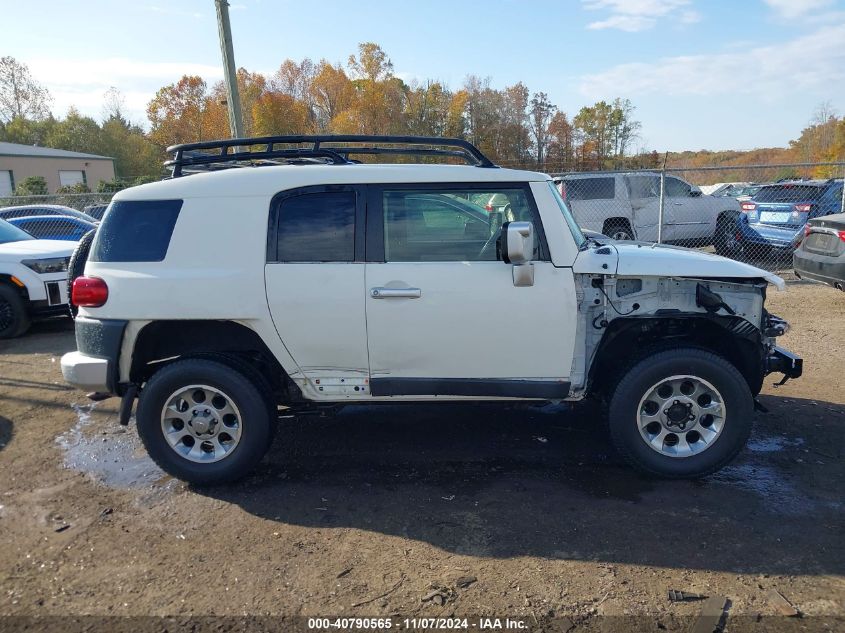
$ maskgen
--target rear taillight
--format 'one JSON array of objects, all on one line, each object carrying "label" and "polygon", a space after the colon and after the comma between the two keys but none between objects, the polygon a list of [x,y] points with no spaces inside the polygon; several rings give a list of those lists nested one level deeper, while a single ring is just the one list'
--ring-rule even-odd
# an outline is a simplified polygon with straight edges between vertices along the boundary
[{"label": "rear taillight", "polygon": [[76,306],[81,307],[99,307],[105,304],[108,298],[108,288],[106,282],[99,278],[93,277],[79,276],[73,282],[71,292],[71,303]]},{"label": "rear taillight", "polygon": [[809,235],[811,231],[811,228],[809,224],[806,224],[804,227],[804,237],[810,236]]},{"label": "rear taillight", "polygon": [[798,204],[794,205],[794,212],[804,213],[808,213],[811,211],[812,205],[810,204]]},{"label": "rear taillight", "polygon": [[744,202],[740,204],[741,210],[742,213],[747,213],[755,210],[757,205],[754,203],[748,202]]},{"label": "rear taillight", "polygon": [[845,242],[845,231],[840,230],[838,233],[839,239],[844,242]]},{"label": "rear taillight", "polygon": [[559,192],[563,200],[566,200],[567,193],[566,186],[564,182],[559,183]]},{"label": "rear taillight", "polygon": [[490,213],[494,210],[494,208],[492,204],[489,203],[484,207],[487,212]]}]

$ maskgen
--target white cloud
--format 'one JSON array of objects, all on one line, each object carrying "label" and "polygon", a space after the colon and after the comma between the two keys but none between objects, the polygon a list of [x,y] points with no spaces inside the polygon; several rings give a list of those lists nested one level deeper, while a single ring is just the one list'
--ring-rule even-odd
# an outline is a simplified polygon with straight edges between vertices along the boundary
[{"label": "white cloud", "polygon": [[845,75],[845,23],[834,26],[824,27],[810,34],[777,44],[711,55],[680,56],[661,59],[653,63],[629,63],[617,65],[602,73],[581,77],[579,88],[581,94],[591,99],[599,99],[622,95],[629,97],[640,95],[722,97],[730,99],[747,98],[745,94],[770,104],[778,100],[801,98],[803,90],[835,91],[840,96]]},{"label": "white cloud", "polygon": [[793,19],[804,16],[812,12],[828,8],[833,4],[833,0],[763,0],[771,8],[781,17],[785,19]]},{"label": "white cloud", "polygon": [[629,32],[635,32],[650,29],[657,23],[658,19],[670,16],[677,19],[681,24],[689,24],[700,21],[701,17],[699,13],[690,9],[680,11],[690,5],[692,0],[582,0],[582,5],[586,11],[609,11],[609,18],[592,22],[586,28],[596,30],[612,28]]},{"label": "white cloud", "polygon": [[37,58],[24,60],[35,77],[48,88],[54,98],[53,113],[62,117],[72,105],[82,113],[99,119],[102,110],[104,93],[113,86],[120,90],[125,99],[127,114],[133,122],[146,123],[146,106],[160,87],[175,82],[184,75],[199,75],[210,84],[222,78],[222,66],[184,62],[145,62],[124,58],[115,57],[100,59]]}]

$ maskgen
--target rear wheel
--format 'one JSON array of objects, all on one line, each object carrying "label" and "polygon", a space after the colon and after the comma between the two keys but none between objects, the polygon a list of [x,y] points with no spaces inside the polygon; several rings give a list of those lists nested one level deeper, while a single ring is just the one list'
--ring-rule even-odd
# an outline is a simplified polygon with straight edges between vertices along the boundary
[{"label": "rear wheel", "polygon": [[244,476],[258,464],[271,443],[275,409],[269,395],[243,373],[224,363],[203,359],[184,359],[159,370],[147,383],[140,394],[136,418],[139,435],[153,460],[166,472],[189,483],[204,485],[232,482]]},{"label": "rear wheel", "polygon": [[723,219],[718,222],[714,238],[714,245],[717,253],[722,256],[732,258],[740,256],[743,252],[743,245],[738,237],[736,223],[730,219]]},{"label": "rear wheel", "polygon": [[636,239],[629,223],[627,220],[610,220],[605,223],[602,233],[615,241],[630,241]]},{"label": "rear wheel", "polygon": [[681,348],[656,353],[640,361],[630,368],[617,385],[609,405],[609,422],[612,440],[618,451],[636,468],[650,474],[671,478],[694,478],[710,474],[722,468],[738,454],[749,437],[753,420],[753,400],[746,381],[737,369],[724,358],[703,350],[694,348]]},{"label": "rear wheel", "polygon": [[14,288],[4,283],[0,283],[0,339],[5,339],[20,336],[28,330],[30,325],[30,317],[28,312],[26,303],[18,291]]}]

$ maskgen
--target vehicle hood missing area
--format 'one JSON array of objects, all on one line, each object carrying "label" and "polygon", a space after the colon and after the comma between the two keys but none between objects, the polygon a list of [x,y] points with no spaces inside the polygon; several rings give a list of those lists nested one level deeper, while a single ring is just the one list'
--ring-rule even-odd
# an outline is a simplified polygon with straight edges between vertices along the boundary
[{"label": "vehicle hood missing area", "polygon": [[618,242],[605,245],[601,248],[614,248],[617,253],[616,275],[624,277],[651,276],[666,276],[690,278],[748,279],[764,279],[781,290],[785,289],[785,282],[778,276],[754,266],[719,256],[683,247],[635,242]]}]

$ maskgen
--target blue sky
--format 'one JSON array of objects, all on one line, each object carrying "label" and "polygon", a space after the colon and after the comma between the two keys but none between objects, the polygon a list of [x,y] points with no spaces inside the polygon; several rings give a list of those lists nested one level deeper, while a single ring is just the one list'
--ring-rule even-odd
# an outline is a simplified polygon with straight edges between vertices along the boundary
[{"label": "blue sky", "polygon": [[[532,92],[543,91],[564,111],[573,116],[581,106],[617,96],[630,98],[643,125],[638,147],[657,150],[738,149],[784,145],[805,127],[819,104],[828,101],[839,114],[845,114],[845,0],[356,0],[230,0],[236,63],[250,70],[272,74],[284,58],[345,61],[361,41],[376,41],[388,53],[403,80],[437,78],[456,90],[468,73],[490,78],[496,88],[522,81]],[[104,92],[113,85],[123,92],[131,119],[145,122],[144,107],[159,87],[177,80],[183,74],[200,74],[212,83],[222,77],[213,0],[88,0],[84,3],[55,0],[0,0],[5,26],[0,55],[11,55],[28,64],[36,77],[54,94],[54,113],[63,115],[71,104],[98,118]]]}]

